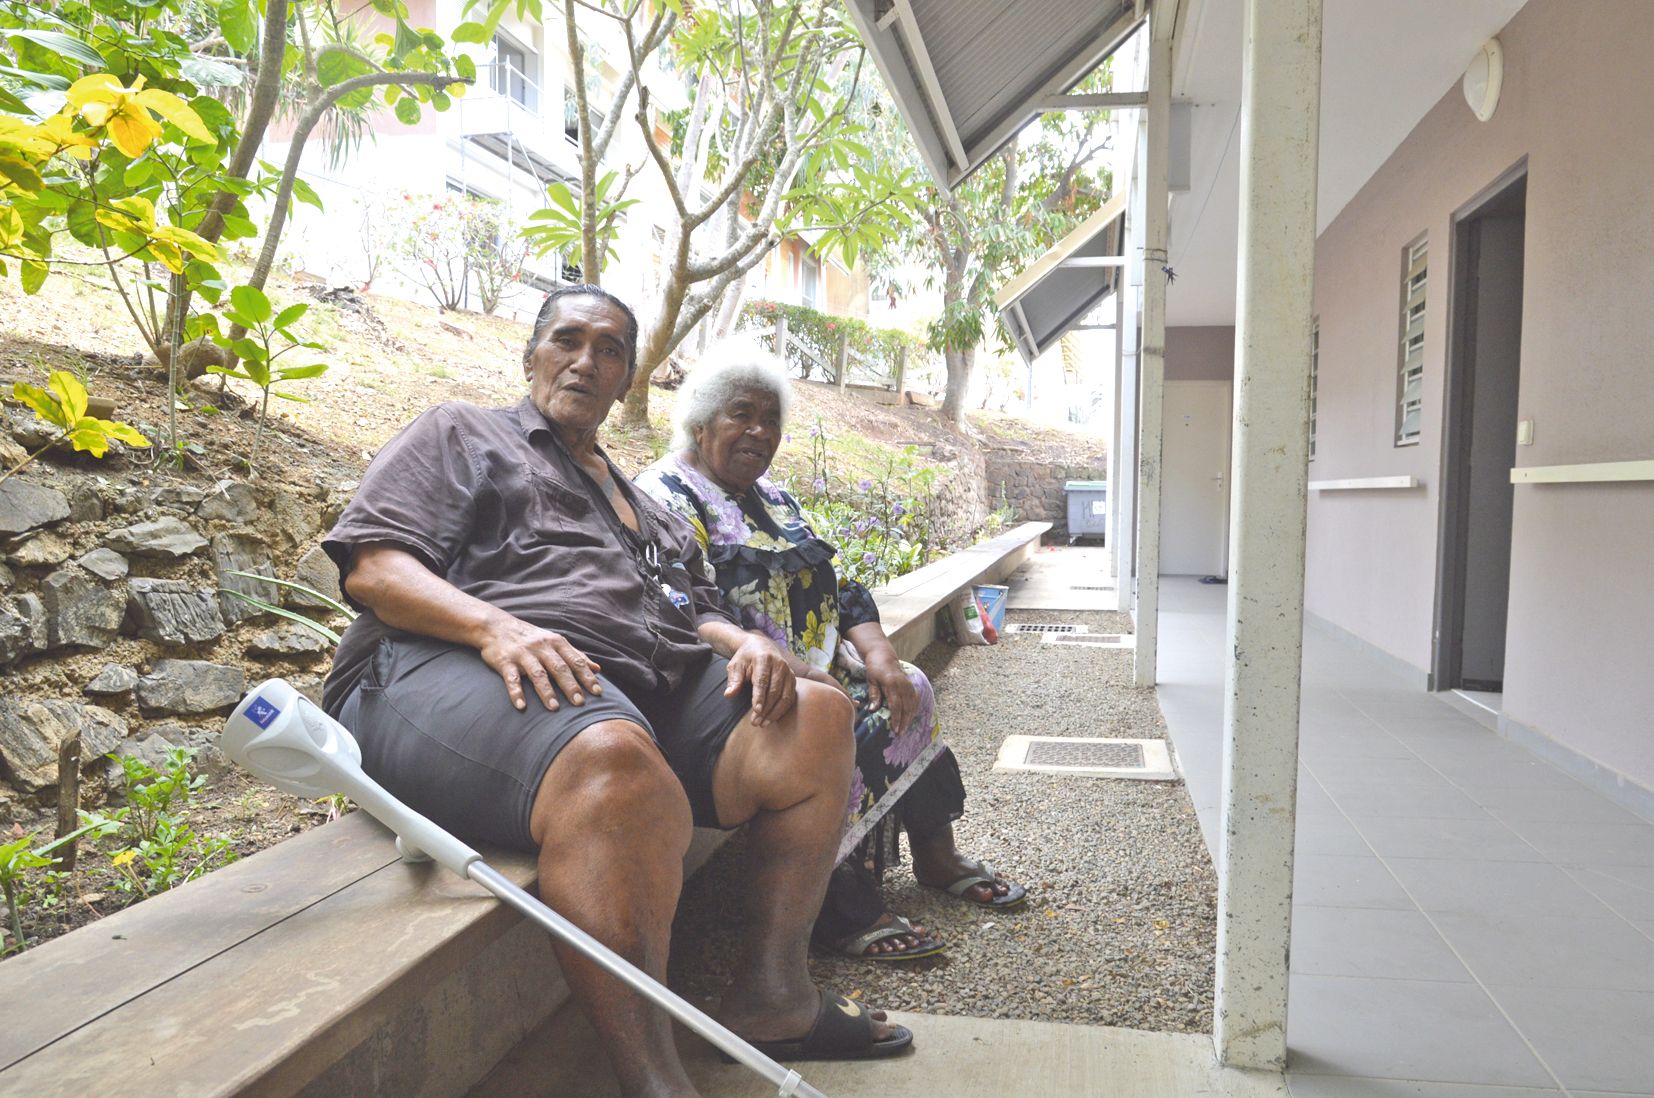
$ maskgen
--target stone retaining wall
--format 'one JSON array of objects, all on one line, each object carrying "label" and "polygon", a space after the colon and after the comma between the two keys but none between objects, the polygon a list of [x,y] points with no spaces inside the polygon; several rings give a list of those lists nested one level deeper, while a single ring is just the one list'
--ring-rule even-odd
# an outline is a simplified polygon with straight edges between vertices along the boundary
[{"label": "stone retaining wall", "polygon": [[1030,459],[1028,452],[1019,448],[1004,447],[985,451],[983,456],[985,477],[992,507],[1009,504],[1017,521],[1048,521],[1054,524],[1048,536],[1051,540],[1068,538],[1065,483],[1071,480],[1105,480],[1107,476],[1106,458],[1099,456],[1089,464],[1073,465],[1052,465],[1036,463]]},{"label": "stone retaining wall", "polygon": [[136,754],[156,763],[173,744],[204,749],[198,759],[209,771],[224,764],[213,746],[226,715],[252,681],[280,673],[316,697],[331,645],[302,626],[262,613],[220,590],[226,587],[292,606],[303,602],[266,585],[227,574],[238,571],[300,580],[336,596],[337,575],[316,544],[355,485],[348,481],[302,485],[189,478],[133,465],[114,454],[99,465],[82,458],[58,467],[42,461],[0,484],[0,736],[0,823],[8,822],[15,797],[50,805],[56,801],[58,746],[78,730],[83,739],[82,762],[93,795],[107,773],[107,754]]}]

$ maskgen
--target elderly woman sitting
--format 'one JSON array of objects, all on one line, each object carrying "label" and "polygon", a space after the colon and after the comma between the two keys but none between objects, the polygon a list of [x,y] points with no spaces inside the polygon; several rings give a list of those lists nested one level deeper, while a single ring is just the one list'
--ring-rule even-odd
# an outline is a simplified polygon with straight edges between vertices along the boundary
[{"label": "elderly woman sitting", "polygon": [[868,589],[834,573],[835,547],[814,534],[794,497],[764,477],[782,439],[791,387],[779,362],[750,343],[731,343],[705,354],[679,396],[675,451],[639,474],[635,483],[689,521],[696,532],[729,610],[746,629],[772,639],[789,656],[796,675],[839,687],[856,703],[857,756],[840,859],[816,925],[816,943],[855,957],[896,961],[935,954],[944,946],[923,927],[886,912],[877,888],[885,866],[897,860],[899,828],[907,831],[915,878],[965,901],[993,908],[1012,908],[1026,899],[1024,888],[1000,878],[989,866],[967,859],[956,849],[951,822],[962,815],[965,794],[956,760],[939,736],[932,687],[922,671],[897,659]]}]

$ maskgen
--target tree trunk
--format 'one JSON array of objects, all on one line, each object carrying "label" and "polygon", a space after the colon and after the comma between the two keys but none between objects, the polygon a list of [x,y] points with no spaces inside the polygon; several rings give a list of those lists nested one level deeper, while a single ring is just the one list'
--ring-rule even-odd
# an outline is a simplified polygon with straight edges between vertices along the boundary
[{"label": "tree trunk", "polygon": [[944,350],[947,375],[946,392],[942,410],[944,418],[954,425],[963,427],[965,423],[966,398],[974,369],[975,347],[962,350]]}]

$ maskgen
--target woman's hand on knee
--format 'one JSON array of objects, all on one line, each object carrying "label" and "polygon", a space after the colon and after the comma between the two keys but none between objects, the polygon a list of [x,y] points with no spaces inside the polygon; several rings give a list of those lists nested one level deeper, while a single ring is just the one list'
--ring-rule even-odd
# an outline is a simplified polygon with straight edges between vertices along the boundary
[{"label": "woman's hand on knee", "polygon": [[750,635],[729,658],[726,697],[733,697],[747,684],[751,684],[753,723],[760,727],[771,724],[791,710],[796,700],[796,678],[784,654],[774,643],[765,638]]},{"label": "woman's hand on knee", "polygon": [[918,693],[901,662],[893,654],[887,657],[869,658],[866,663],[868,690],[867,707],[871,712],[888,705],[890,726],[897,732],[903,730],[918,710]]}]

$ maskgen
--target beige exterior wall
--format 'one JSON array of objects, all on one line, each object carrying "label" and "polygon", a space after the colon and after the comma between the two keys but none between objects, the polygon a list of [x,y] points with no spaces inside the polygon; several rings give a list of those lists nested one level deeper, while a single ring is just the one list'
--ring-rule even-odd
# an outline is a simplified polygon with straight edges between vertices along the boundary
[{"label": "beige exterior wall", "polygon": [[1167,328],[1165,338],[1165,381],[1232,380],[1234,373],[1235,330],[1233,326],[1181,326]]},{"label": "beige exterior wall", "polygon": [[[1424,486],[1415,491],[1311,493],[1306,608],[1422,670],[1431,666],[1444,383],[1453,214],[1525,157],[1528,174],[1519,418],[1535,420],[1535,443],[1514,453],[1512,463],[1525,466],[1654,459],[1654,202],[1649,201],[1654,173],[1654,81],[1654,42],[1648,5],[1635,0],[1531,0],[1500,35],[1505,61],[1503,93],[1493,120],[1478,123],[1455,84],[1321,236],[1317,252],[1316,312],[1320,322],[1318,439],[1310,480],[1413,474]],[[1504,704],[1506,718],[1650,790],[1654,785],[1654,483],[1515,487]],[[1403,248],[1428,233],[1430,261],[1422,433],[1417,446],[1393,445]]]}]

